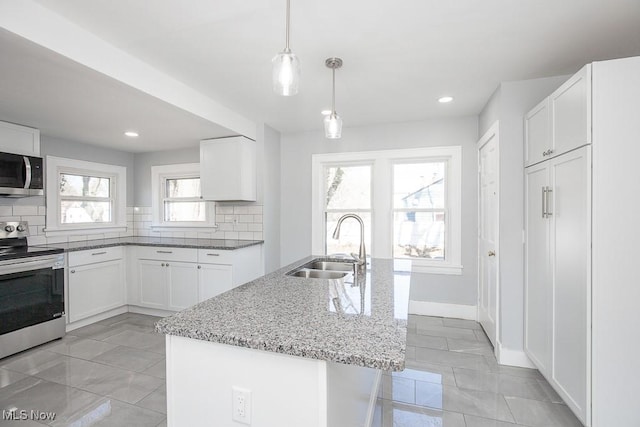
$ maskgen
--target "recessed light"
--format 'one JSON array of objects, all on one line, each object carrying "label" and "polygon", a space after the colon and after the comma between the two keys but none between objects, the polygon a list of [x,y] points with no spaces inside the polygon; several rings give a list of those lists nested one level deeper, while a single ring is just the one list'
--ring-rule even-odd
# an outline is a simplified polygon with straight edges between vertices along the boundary
[{"label": "recessed light", "polygon": [[452,101],[453,101],[453,97],[449,96],[443,96],[438,99],[438,102],[443,103],[448,103]]},{"label": "recessed light", "polygon": [[133,131],[127,131],[123,133],[125,136],[134,138],[139,136],[139,134],[137,132]]},{"label": "recessed light", "polygon": [[322,115],[326,116],[331,114],[331,110],[322,110],[321,113]]}]

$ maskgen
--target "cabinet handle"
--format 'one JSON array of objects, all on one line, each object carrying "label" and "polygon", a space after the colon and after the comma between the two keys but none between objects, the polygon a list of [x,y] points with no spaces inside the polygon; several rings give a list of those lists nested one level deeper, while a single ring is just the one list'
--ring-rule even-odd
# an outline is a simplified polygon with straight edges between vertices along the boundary
[{"label": "cabinet handle", "polygon": [[165,267],[165,264],[163,263],[160,264],[162,265],[160,266]]},{"label": "cabinet handle", "polygon": [[207,253],[207,256],[220,256],[220,254],[214,253]]},{"label": "cabinet handle", "polygon": [[75,273],[75,270],[71,270],[70,273],[73,273],[71,274]]},{"label": "cabinet handle", "polygon": [[197,269],[201,269],[202,268],[200,264],[199,266],[198,264]]},{"label": "cabinet handle", "polygon": [[166,267],[169,267],[169,263],[166,263]]},{"label": "cabinet handle", "polygon": [[172,254],[172,251],[168,251],[159,250],[155,251],[158,253],[167,254]]},{"label": "cabinet handle", "polygon": [[553,190],[549,187],[547,187],[546,192],[546,213],[547,217],[552,216],[552,212],[550,210],[550,192],[551,194]]},{"label": "cabinet handle", "polygon": [[543,155],[544,158],[547,154],[547,151],[543,151],[542,155]]},{"label": "cabinet handle", "polygon": [[488,256],[491,257],[496,255],[495,251],[490,250],[488,253]]},{"label": "cabinet handle", "polygon": [[546,218],[546,187],[542,187],[542,198],[541,202],[542,210],[542,218]]},{"label": "cabinet handle", "polygon": [[108,253],[105,251],[101,252],[92,253],[92,256],[101,255]]}]

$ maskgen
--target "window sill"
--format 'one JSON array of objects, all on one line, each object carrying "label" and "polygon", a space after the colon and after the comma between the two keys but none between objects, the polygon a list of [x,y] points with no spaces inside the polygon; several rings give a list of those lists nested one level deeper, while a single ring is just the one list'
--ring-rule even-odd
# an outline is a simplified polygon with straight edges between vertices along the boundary
[{"label": "window sill", "polygon": [[116,226],[94,227],[96,226],[86,227],[62,228],[45,228],[44,231],[46,237],[51,237],[71,235],[89,235],[93,234],[116,233],[120,233],[127,232],[127,226],[114,225]]}]

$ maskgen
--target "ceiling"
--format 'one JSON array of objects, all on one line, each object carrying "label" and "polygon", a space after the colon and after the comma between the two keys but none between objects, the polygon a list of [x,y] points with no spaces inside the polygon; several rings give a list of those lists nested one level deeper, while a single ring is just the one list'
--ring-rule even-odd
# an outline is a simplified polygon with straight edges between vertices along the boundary
[{"label": "ceiling", "polygon": [[[640,2],[636,0],[455,0],[406,0],[401,2],[361,0],[292,1],[291,47],[302,63],[300,93],[293,97],[277,97],[271,90],[271,58],[284,47],[284,0],[241,1],[199,0],[180,2],[173,0],[36,0],[39,4],[255,122],[264,122],[282,132],[322,129],[321,111],[331,105],[331,72],[324,65],[325,58],[337,56],[344,60],[344,67],[337,71],[336,107],[347,127],[386,122],[397,122],[478,114],[500,82],[573,73],[586,63],[598,60],[640,55]],[[225,130],[75,64],[0,33],[1,53],[20,57],[19,64],[0,63],[2,98],[0,116],[20,118],[20,110],[34,107],[22,104],[13,83],[7,84],[4,73],[16,81],[21,92],[37,91],[41,110],[32,114],[52,113],[50,121],[40,128],[53,130],[62,116],[72,116],[82,128],[67,131],[78,135],[97,134],[104,138],[86,139],[101,144],[119,137],[123,127],[139,127],[135,120],[159,125],[153,140],[223,135]],[[456,97],[451,104],[439,104],[436,99],[444,94]],[[142,140],[134,142],[147,150]]]}]

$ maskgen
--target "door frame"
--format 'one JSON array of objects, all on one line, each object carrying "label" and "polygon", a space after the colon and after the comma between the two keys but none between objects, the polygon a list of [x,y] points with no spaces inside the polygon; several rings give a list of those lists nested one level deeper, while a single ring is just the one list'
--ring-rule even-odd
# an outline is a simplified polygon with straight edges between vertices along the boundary
[{"label": "door frame", "polygon": [[478,178],[477,183],[478,207],[478,215],[477,228],[478,232],[477,249],[478,254],[477,273],[477,319],[480,324],[481,294],[481,278],[480,274],[481,253],[481,238],[479,232],[481,228],[481,200],[480,196],[481,192],[481,172],[480,168],[481,164],[480,152],[481,148],[489,142],[492,138],[496,137],[496,154],[497,158],[496,181],[498,196],[498,208],[496,211],[497,221],[495,246],[496,258],[496,302],[495,325],[495,339],[494,354],[497,354],[500,344],[500,283],[500,250],[499,246],[500,238],[500,196],[501,192],[500,183],[500,150],[499,127],[499,120],[496,120],[477,142],[477,156]]}]

